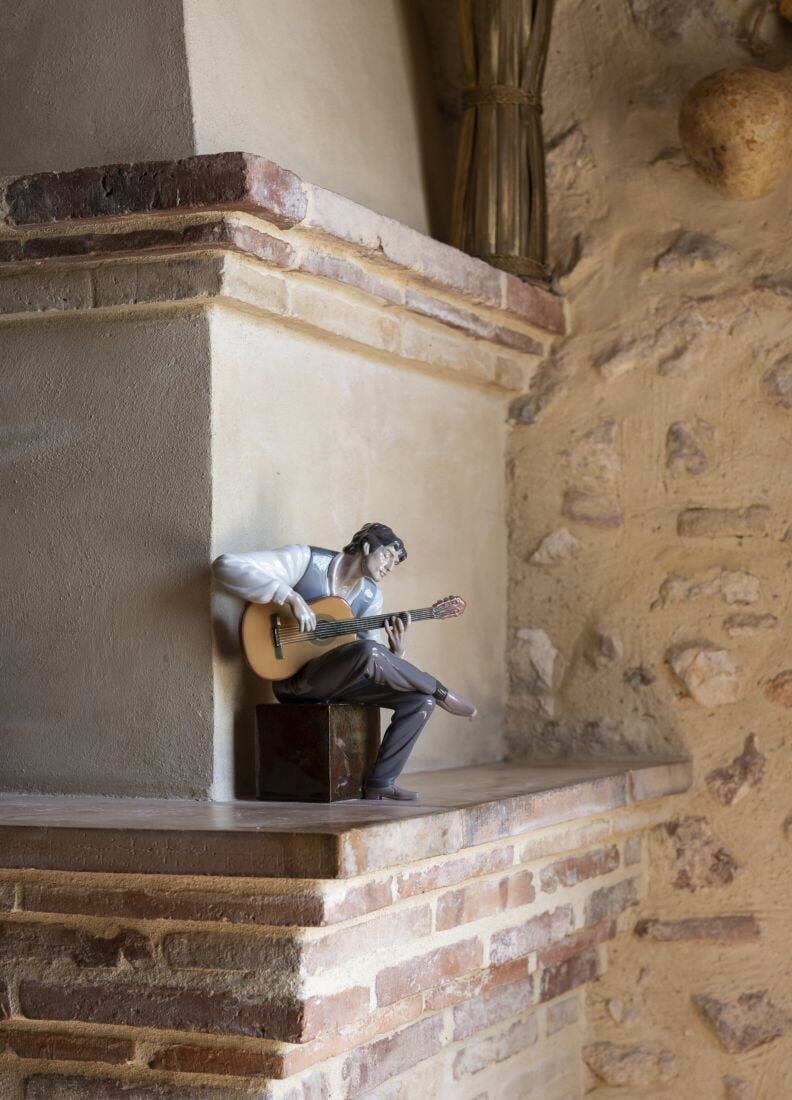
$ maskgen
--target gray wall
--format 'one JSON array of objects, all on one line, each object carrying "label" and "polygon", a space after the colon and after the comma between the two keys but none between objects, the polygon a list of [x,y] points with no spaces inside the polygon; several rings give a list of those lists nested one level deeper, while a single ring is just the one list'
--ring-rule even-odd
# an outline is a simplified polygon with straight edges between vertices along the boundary
[{"label": "gray wall", "polygon": [[212,668],[209,624],[210,486],[209,344],[205,317],[134,319],[116,316],[111,319],[69,319],[4,327],[0,355],[4,427],[0,439],[0,567],[4,579],[0,599],[0,788],[72,793],[206,795],[212,779]]},{"label": "gray wall", "polygon": [[18,174],[117,162],[189,156],[195,149],[180,0],[0,0],[0,174]]}]

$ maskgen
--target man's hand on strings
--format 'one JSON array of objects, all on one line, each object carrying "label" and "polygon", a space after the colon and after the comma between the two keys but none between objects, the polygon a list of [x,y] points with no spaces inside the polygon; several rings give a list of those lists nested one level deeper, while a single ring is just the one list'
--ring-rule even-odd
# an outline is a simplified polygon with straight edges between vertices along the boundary
[{"label": "man's hand on strings", "polygon": [[385,629],[388,639],[390,649],[396,656],[403,657],[405,650],[405,635],[410,623],[410,618],[409,614],[391,616],[385,623]]},{"label": "man's hand on strings", "polygon": [[285,603],[291,610],[299,625],[300,632],[307,632],[313,630],[316,625],[316,616],[304,599],[294,590],[286,600]]}]

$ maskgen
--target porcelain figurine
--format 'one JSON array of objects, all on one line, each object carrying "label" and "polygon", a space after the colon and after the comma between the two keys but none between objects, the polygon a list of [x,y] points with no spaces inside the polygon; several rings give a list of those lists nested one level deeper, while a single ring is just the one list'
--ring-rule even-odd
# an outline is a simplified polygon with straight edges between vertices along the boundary
[{"label": "porcelain figurine", "polygon": [[[459,613],[465,603],[452,596],[431,609],[385,617],[380,614],[383,602],[379,584],[408,555],[401,539],[384,523],[367,523],[339,552],[298,543],[271,550],[222,555],[214,562],[213,571],[220,583],[230,592],[253,604],[271,605],[283,611],[284,623],[277,614],[272,643],[271,615],[264,616],[268,645],[283,648],[304,638],[334,638],[335,647],[319,653],[287,678],[272,683],[278,701],[293,703],[361,703],[393,710],[393,717],[383,737],[378,756],[363,791],[367,799],[417,800],[418,795],[396,784],[417,739],[437,704],[452,715],[470,718],[477,713],[474,705],[404,659],[406,634],[412,618],[444,617]],[[318,616],[312,602],[337,597],[348,605],[347,624],[328,616]],[[383,625],[387,638],[387,648],[371,627]],[[345,643],[338,634],[355,630],[356,639]]]}]

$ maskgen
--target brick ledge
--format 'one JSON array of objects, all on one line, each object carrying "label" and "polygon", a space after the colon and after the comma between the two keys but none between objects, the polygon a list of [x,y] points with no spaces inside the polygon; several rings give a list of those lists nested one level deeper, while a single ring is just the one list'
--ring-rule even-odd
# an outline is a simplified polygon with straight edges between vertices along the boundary
[{"label": "brick ledge", "polygon": [[59,245],[51,230],[58,224],[89,223],[132,216],[171,215],[210,210],[248,211],[282,230],[297,229],[311,231],[345,244],[361,255],[393,267],[435,289],[503,312],[549,336],[565,332],[564,302],[558,296],[494,268],[481,261],[336,194],[302,180],[297,175],[261,157],[241,152],[200,155],[182,160],[109,165],[21,176],[7,181],[0,188],[0,206],[6,225],[3,260],[24,259],[30,252],[29,227],[43,228],[50,241],[40,238],[33,248],[39,259]]},{"label": "brick ledge", "polygon": [[[399,865],[407,853],[420,853],[421,858],[446,855],[498,839],[604,813],[687,790],[693,777],[690,761],[669,759],[553,764],[518,763],[486,765],[410,775],[410,783],[422,793],[422,802],[415,806],[360,801],[323,806],[305,804],[248,802],[216,803],[176,800],[0,795],[0,840],[4,867],[48,870],[316,878],[344,878]],[[74,844],[74,829],[80,830],[80,846]]]}]

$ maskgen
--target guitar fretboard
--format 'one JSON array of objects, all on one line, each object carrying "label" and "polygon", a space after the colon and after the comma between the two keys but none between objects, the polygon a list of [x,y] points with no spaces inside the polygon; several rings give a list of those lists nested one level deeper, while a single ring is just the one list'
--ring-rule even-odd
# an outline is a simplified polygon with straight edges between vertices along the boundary
[{"label": "guitar fretboard", "polygon": [[401,617],[409,615],[412,622],[429,620],[435,618],[434,608],[424,608],[406,612],[390,613],[373,616],[340,621],[318,623],[314,631],[308,632],[302,635],[302,639],[317,638],[328,638],[347,634],[365,632],[382,628],[388,620],[394,616]]}]

